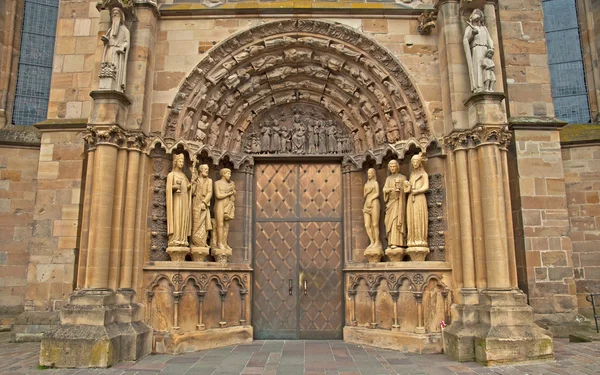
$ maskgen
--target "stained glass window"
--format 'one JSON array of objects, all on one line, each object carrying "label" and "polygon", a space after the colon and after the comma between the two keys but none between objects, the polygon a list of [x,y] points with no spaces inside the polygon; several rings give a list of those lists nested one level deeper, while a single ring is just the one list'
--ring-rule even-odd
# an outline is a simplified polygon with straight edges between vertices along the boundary
[{"label": "stained glass window", "polygon": [[24,19],[19,59],[17,85],[13,114],[12,123],[19,125],[30,125],[46,119],[51,80],[55,38],[59,0],[25,0]]},{"label": "stained glass window", "polygon": [[578,24],[575,0],[543,0],[544,25],[548,50],[548,56],[551,78],[552,94],[555,110],[555,116],[560,119],[572,123],[590,123],[590,115]]}]

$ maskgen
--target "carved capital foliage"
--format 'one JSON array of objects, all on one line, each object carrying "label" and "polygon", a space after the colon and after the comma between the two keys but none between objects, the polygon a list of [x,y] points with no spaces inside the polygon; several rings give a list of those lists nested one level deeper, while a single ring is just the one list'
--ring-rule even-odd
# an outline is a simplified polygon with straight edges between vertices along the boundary
[{"label": "carved capital foliage", "polygon": [[[425,145],[432,140],[426,113],[418,92],[408,75],[392,54],[369,38],[341,24],[312,20],[282,20],[257,26],[228,39],[211,50],[184,81],[165,118],[163,138],[195,143],[197,148],[205,147],[211,152],[253,154],[266,152],[262,146],[260,151],[252,150],[252,137],[259,139],[256,129],[261,129],[265,121],[277,120],[278,109],[285,105],[318,106],[328,113],[321,121],[333,121],[331,139],[336,138],[336,150],[327,149],[326,153],[343,151],[355,155],[362,155],[368,150],[383,149],[388,145],[413,142]],[[282,130],[280,124],[275,126],[280,137],[296,136],[298,154],[308,154],[308,130],[304,133],[297,127],[287,126]],[[270,146],[268,153],[294,153],[293,142],[289,146],[284,142],[275,147]],[[301,123],[306,130],[309,125]]]},{"label": "carved capital foliage", "polygon": [[83,134],[84,141],[88,149],[93,149],[99,145],[111,145],[120,148],[131,149],[145,151],[148,137],[139,131],[130,131],[124,130],[117,125],[110,126],[96,127],[88,126],[86,130]]},{"label": "carved capital foliage", "polygon": [[475,148],[481,145],[492,144],[497,145],[503,149],[507,148],[512,138],[512,134],[506,124],[501,126],[478,126],[470,130],[460,131],[456,131],[447,136],[443,139],[443,143],[449,151],[453,151],[463,149]]}]

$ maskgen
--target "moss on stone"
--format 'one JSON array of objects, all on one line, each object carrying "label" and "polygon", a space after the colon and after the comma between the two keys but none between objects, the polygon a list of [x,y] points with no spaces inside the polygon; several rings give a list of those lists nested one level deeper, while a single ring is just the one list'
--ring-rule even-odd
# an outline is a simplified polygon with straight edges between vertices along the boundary
[{"label": "moss on stone", "polygon": [[573,143],[577,143],[592,142],[596,141],[600,142],[600,125],[596,124],[571,124],[562,128],[560,133],[561,143],[566,144]]}]

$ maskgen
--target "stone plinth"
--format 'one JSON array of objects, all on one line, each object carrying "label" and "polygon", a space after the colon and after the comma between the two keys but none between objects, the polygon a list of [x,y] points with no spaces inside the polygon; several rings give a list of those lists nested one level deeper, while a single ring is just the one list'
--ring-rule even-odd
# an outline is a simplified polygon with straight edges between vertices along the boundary
[{"label": "stone plinth", "polygon": [[90,116],[89,123],[91,125],[118,125],[125,129],[129,129],[126,124],[128,109],[131,104],[131,100],[122,92],[111,90],[98,90],[90,92],[90,96],[93,98],[94,102]]},{"label": "stone plinth", "polygon": [[444,335],[446,352],[452,358],[459,361],[476,361],[486,366],[518,362],[552,360],[554,359],[552,338],[541,328],[533,322],[533,309],[527,305],[525,295],[516,291],[484,291],[479,294],[479,304],[457,306],[459,319],[446,328]]},{"label": "stone plinth", "polygon": [[416,334],[417,333],[398,332],[346,326],[343,330],[344,341],[361,345],[367,345],[382,348],[396,350],[403,352],[422,354],[427,354],[442,353],[442,338],[440,333]]},{"label": "stone plinth", "polygon": [[40,358],[40,365],[44,366],[64,368],[77,367],[109,367],[121,361],[135,361],[151,353],[152,329],[142,322],[138,320],[140,315],[140,306],[132,302],[134,292],[116,294],[110,290],[81,290],[75,292],[71,295],[69,304],[65,306],[61,312],[61,324],[51,331],[44,334],[41,345]]},{"label": "stone plinth", "polygon": [[253,327],[249,326],[240,326],[220,329],[220,328],[190,332],[179,333],[169,332],[166,333],[160,332],[155,333],[153,341],[153,351],[157,353],[179,354],[187,352],[198,351],[233,345],[251,343],[253,340]]},{"label": "stone plinth", "polygon": [[507,123],[505,107],[504,107],[503,102],[505,95],[500,92],[484,92],[480,93],[474,94],[464,103],[468,110],[469,126],[470,128],[481,125],[501,125]]}]

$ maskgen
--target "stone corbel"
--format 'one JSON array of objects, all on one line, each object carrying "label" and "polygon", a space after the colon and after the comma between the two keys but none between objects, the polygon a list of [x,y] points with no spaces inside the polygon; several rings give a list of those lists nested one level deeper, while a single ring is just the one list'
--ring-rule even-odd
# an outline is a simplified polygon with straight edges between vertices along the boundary
[{"label": "stone corbel", "polygon": [[434,18],[434,14],[433,11],[425,11],[419,16],[418,20],[419,24],[418,23],[417,30],[420,35],[431,35],[432,31],[436,26]]}]

